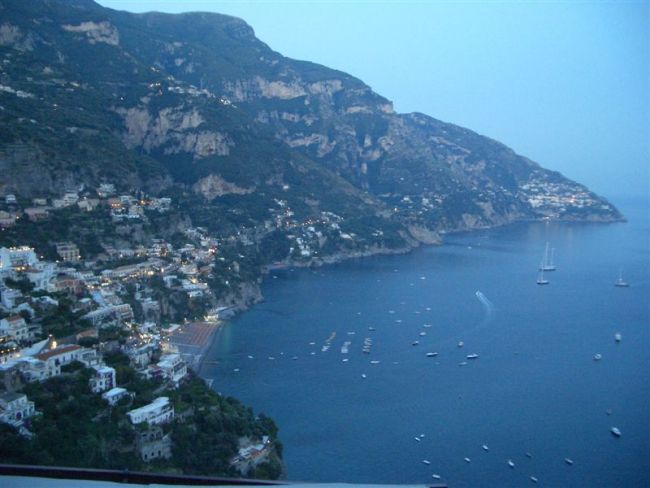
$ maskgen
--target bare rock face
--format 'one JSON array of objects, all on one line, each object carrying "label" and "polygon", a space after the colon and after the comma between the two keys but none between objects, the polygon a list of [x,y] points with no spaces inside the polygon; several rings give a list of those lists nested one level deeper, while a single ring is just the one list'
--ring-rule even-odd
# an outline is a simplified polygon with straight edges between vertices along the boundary
[{"label": "bare rock face", "polygon": [[0,46],[10,46],[20,51],[32,51],[34,47],[34,42],[33,37],[30,33],[24,34],[19,27],[6,22],[0,25]]},{"label": "bare rock face", "polygon": [[161,148],[164,154],[171,155],[183,152],[192,154],[194,159],[202,159],[212,155],[227,156],[234,143],[228,135],[214,130],[196,130],[203,125],[204,119],[196,108],[188,110],[181,106],[161,109],[157,114],[152,115],[147,107],[143,106],[128,108],[114,108],[123,118],[126,131],[123,135],[123,140],[126,146],[130,148],[140,147],[148,153]]},{"label": "bare rock face", "polygon": [[253,192],[253,189],[246,188],[242,188],[225,180],[216,174],[212,174],[201,179],[193,186],[193,190],[201,195],[208,200],[211,200],[217,197],[228,194],[248,194]]},{"label": "bare rock face", "polygon": [[107,21],[103,21],[98,23],[90,21],[83,22],[78,25],[72,25],[68,24],[62,25],[63,29],[68,32],[84,34],[87,40],[90,44],[100,43],[104,43],[115,46],[119,45],[119,34],[117,28]]},{"label": "bare rock face", "polygon": [[436,232],[421,226],[416,226],[412,225],[408,227],[408,231],[415,240],[424,244],[441,244],[442,240],[440,235]]}]

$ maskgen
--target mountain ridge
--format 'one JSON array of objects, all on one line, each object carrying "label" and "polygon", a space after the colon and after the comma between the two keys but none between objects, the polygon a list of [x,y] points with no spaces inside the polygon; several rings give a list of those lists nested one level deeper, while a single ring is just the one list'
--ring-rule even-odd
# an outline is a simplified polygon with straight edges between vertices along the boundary
[{"label": "mountain ridge", "polygon": [[[418,112],[396,114],[391,102],[354,76],[310,62],[287,59],[256,38],[252,27],[236,17],[204,12],[132,14],[103,7],[90,0],[64,2],[60,0],[0,1],[4,19],[0,24],[0,123],[8,129],[0,139],[0,167],[8,176],[0,180],[0,191],[32,197],[61,192],[56,180],[72,187],[109,181],[122,188],[161,194],[179,186],[212,201],[231,194],[270,202],[279,196],[293,196],[294,203],[320,211],[332,206],[345,207],[344,218],[354,215],[354,209],[399,224],[405,232],[415,227],[437,232],[499,225],[521,219],[619,221],[623,216],[608,202],[582,186],[519,155],[500,142]],[[29,176],[38,173],[37,184],[31,184]]]}]

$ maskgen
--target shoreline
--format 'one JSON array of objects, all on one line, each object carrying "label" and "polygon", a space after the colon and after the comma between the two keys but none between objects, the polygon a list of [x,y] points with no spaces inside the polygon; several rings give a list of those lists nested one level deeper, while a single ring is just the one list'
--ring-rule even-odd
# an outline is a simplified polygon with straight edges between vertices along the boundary
[{"label": "shoreline", "polygon": [[[407,239],[408,245],[404,247],[394,249],[381,247],[370,248],[364,251],[340,252],[321,258],[313,258],[307,262],[287,260],[279,263],[279,268],[272,265],[261,266],[261,277],[257,280],[240,285],[240,294],[232,295],[218,304],[232,307],[237,312],[227,320],[229,320],[246,311],[256,304],[265,300],[261,290],[261,285],[264,280],[272,271],[282,269],[319,267],[327,265],[335,264],[354,259],[361,259],[375,256],[407,254],[423,246],[445,246],[444,236],[496,229],[513,225],[528,223],[546,223],[595,224],[599,225],[621,223],[627,223],[628,219],[621,214],[621,218],[616,219],[600,220],[547,219],[543,218],[533,219],[519,219],[512,221],[468,228],[435,231],[437,238],[429,240],[419,240],[411,237]],[[217,330],[211,337],[209,344],[202,349],[200,358],[197,362],[196,373],[203,378],[200,373],[207,354],[218,343],[224,323],[220,322]]]}]

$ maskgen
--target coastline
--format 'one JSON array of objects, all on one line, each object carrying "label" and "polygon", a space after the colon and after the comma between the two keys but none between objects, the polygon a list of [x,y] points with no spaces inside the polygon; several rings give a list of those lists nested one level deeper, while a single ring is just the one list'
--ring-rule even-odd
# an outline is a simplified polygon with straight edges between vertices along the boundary
[{"label": "coastline", "polygon": [[[266,265],[261,268],[262,276],[255,281],[244,283],[240,285],[238,293],[233,293],[219,302],[218,306],[229,306],[238,313],[244,312],[254,305],[264,301],[264,297],[261,291],[261,287],[264,277],[268,275],[275,269],[308,268],[340,263],[348,260],[365,258],[374,256],[407,254],[423,245],[430,246],[445,246],[444,236],[494,229],[522,223],[547,223],[551,222],[560,223],[608,224],[629,222],[621,213],[621,218],[601,219],[588,218],[584,219],[559,219],[535,218],[527,219],[521,218],[509,221],[494,223],[490,225],[476,225],[465,228],[458,228],[433,231],[427,231],[425,235],[417,229],[410,229],[411,235],[405,237],[407,245],[400,248],[390,248],[374,246],[362,251],[339,252],[326,256],[303,261],[297,261],[289,259],[272,265]],[[217,331],[212,335],[209,343],[203,349],[195,371],[199,375],[208,352],[217,344],[223,327],[220,323]]]}]

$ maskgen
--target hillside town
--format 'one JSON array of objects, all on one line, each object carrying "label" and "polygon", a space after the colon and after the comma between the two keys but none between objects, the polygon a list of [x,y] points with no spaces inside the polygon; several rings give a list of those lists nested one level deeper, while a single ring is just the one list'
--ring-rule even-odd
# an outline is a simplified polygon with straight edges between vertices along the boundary
[{"label": "hillside town", "polygon": [[[193,416],[193,410],[177,411],[178,402],[165,395],[195,381],[202,357],[220,326],[220,320],[232,314],[233,306],[216,301],[210,285],[216,278],[215,266],[238,273],[237,261],[229,262],[219,253],[220,240],[209,236],[205,229],[190,227],[183,229],[188,242],[178,248],[162,238],[152,238],[149,246],[104,247],[101,256],[84,257],[75,242],[55,242],[56,259],[48,259],[27,245],[0,247],[0,422],[15,428],[26,439],[33,438],[32,423],[43,414],[27,392],[32,386],[58,379],[74,383],[83,380],[85,392],[102,400],[106,413],[120,406],[124,414],[118,421],[133,428],[132,448],[144,464],[172,458],[173,443],[169,427],[174,422],[185,422]],[[160,214],[169,211],[172,199],[125,195],[115,196],[114,185],[102,184],[96,191],[96,199],[70,192],[57,199],[33,199],[31,207],[21,207],[14,195],[6,195],[0,223],[5,228],[19,224],[22,217],[31,221],[45,221],[60,209],[73,207],[79,211],[90,211],[100,206],[108,207],[112,221],[146,219],[149,212]],[[238,453],[231,458],[231,466],[243,475],[267,460],[272,450],[272,442],[267,435],[240,438]],[[140,380],[120,381],[122,362],[150,387],[146,391],[147,402],[128,386]],[[277,212],[276,225],[292,226],[290,212]],[[298,236],[295,243],[303,254],[307,247]],[[221,280],[228,286],[227,276]]]}]

